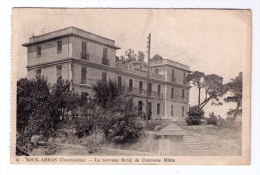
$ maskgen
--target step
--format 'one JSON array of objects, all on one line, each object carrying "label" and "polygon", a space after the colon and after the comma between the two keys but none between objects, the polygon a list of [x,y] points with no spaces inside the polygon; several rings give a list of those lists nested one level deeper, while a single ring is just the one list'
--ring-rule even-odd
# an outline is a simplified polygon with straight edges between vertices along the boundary
[{"label": "step", "polygon": [[206,145],[202,142],[182,142],[186,145],[199,145],[201,144]]}]

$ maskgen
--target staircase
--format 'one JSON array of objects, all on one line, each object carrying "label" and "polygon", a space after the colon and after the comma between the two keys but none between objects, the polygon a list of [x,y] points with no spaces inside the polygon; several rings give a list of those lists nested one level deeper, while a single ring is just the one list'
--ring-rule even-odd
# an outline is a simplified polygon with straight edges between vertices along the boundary
[{"label": "staircase", "polygon": [[209,147],[202,142],[198,136],[189,135],[185,135],[187,136],[184,136],[183,141],[184,144],[183,155],[188,156],[199,156],[208,155]]}]

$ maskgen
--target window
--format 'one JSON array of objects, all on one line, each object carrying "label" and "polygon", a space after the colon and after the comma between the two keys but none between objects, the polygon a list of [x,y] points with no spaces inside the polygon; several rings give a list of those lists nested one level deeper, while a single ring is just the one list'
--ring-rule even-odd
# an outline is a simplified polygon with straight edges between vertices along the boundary
[{"label": "window", "polygon": [[182,106],[182,117],[184,117],[184,106]]},{"label": "window", "polygon": [[37,46],[36,50],[37,58],[40,58],[41,56],[41,46]]},{"label": "window", "polygon": [[158,103],[157,106],[157,115],[160,115],[160,103]]},{"label": "window", "polygon": [[132,92],[133,88],[133,79],[129,79],[129,92]]},{"label": "window", "polygon": [[86,84],[86,67],[82,67],[81,70],[81,84]]},{"label": "window", "polygon": [[161,85],[158,85],[158,98],[160,98],[161,90]]},{"label": "window", "polygon": [[106,72],[102,72],[102,81],[105,82],[106,82]]},{"label": "window", "polygon": [[152,103],[150,101],[148,104],[148,120],[150,120],[152,115]]},{"label": "window", "polygon": [[171,90],[171,99],[174,99],[174,87],[172,87]]},{"label": "window", "polygon": [[139,94],[142,94],[143,84],[143,82],[141,81],[139,81]]},{"label": "window", "polygon": [[85,99],[86,101],[89,94],[86,92],[81,92],[81,99],[85,101]]},{"label": "window", "polygon": [[57,41],[57,52],[58,54],[62,53],[62,41]]},{"label": "window", "polygon": [[159,73],[158,69],[154,69],[156,70],[154,72],[158,74]]},{"label": "window", "polygon": [[108,48],[103,48],[103,55],[102,60],[102,64],[107,65],[109,65],[109,61],[107,57],[108,57]]},{"label": "window", "polygon": [[81,59],[88,60],[89,60],[89,58],[87,52],[87,42],[83,41],[82,40],[82,44],[81,55]]},{"label": "window", "polygon": [[41,77],[41,69],[37,69],[36,72],[36,79],[40,79]]},{"label": "window", "polygon": [[175,106],[171,105],[171,116],[173,116],[173,111],[174,107]]},{"label": "window", "polygon": [[121,88],[122,86],[122,77],[120,76],[118,76],[118,87]]},{"label": "window", "polygon": [[149,83],[148,88],[148,95],[151,96],[152,90],[152,83]]},{"label": "window", "polygon": [[56,75],[57,79],[62,78],[62,65],[60,65],[56,67]]},{"label": "window", "polygon": [[176,82],[175,74],[175,70],[173,68],[172,70],[172,82]]},{"label": "window", "polygon": [[185,96],[185,91],[186,90],[182,89],[182,96],[183,100]]},{"label": "window", "polygon": [[183,84],[186,84],[186,75],[187,74],[183,73]]},{"label": "window", "polygon": [[142,112],[142,108],[143,104],[142,101],[138,101],[138,113],[141,114]]}]

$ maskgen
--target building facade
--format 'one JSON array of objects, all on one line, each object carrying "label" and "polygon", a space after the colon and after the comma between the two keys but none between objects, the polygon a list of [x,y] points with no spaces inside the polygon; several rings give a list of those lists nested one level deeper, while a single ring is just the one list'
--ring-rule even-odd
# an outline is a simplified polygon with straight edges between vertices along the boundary
[{"label": "building facade", "polygon": [[147,84],[147,70],[145,62],[134,61],[124,65],[120,62],[116,62],[116,50],[120,48],[115,45],[115,41],[88,32],[74,27],[71,27],[29,38],[29,42],[23,44],[27,49],[27,57],[28,61],[27,68],[28,79],[40,77],[45,79],[49,82],[54,84],[59,77],[65,80],[72,80],[72,85],[74,90],[81,94],[92,96],[91,86],[96,80],[101,79],[105,81],[109,79],[115,80],[124,92],[134,97],[134,103],[138,106],[139,110],[146,111],[146,94],[149,94],[149,108],[153,119],[174,119],[180,121],[184,120],[189,106],[189,90],[190,86],[185,82],[185,77],[190,71],[188,66],[166,59],[160,60],[155,60],[150,62],[150,77],[148,87]]}]

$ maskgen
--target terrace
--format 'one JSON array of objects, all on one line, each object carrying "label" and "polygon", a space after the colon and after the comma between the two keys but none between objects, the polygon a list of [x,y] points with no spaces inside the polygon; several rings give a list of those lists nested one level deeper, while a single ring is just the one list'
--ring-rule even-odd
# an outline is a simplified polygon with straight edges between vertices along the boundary
[{"label": "terrace", "polygon": [[[147,75],[147,70],[141,69],[135,67],[131,67],[123,64],[116,64],[116,69],[119,70],[125,71],[127,72],[136,74],[141,75],[146,77]],[[161,79],[159,80],[164,80],[164,75],[162,75],[152,72],[150,72],[150,77],[152,78]]]}]

